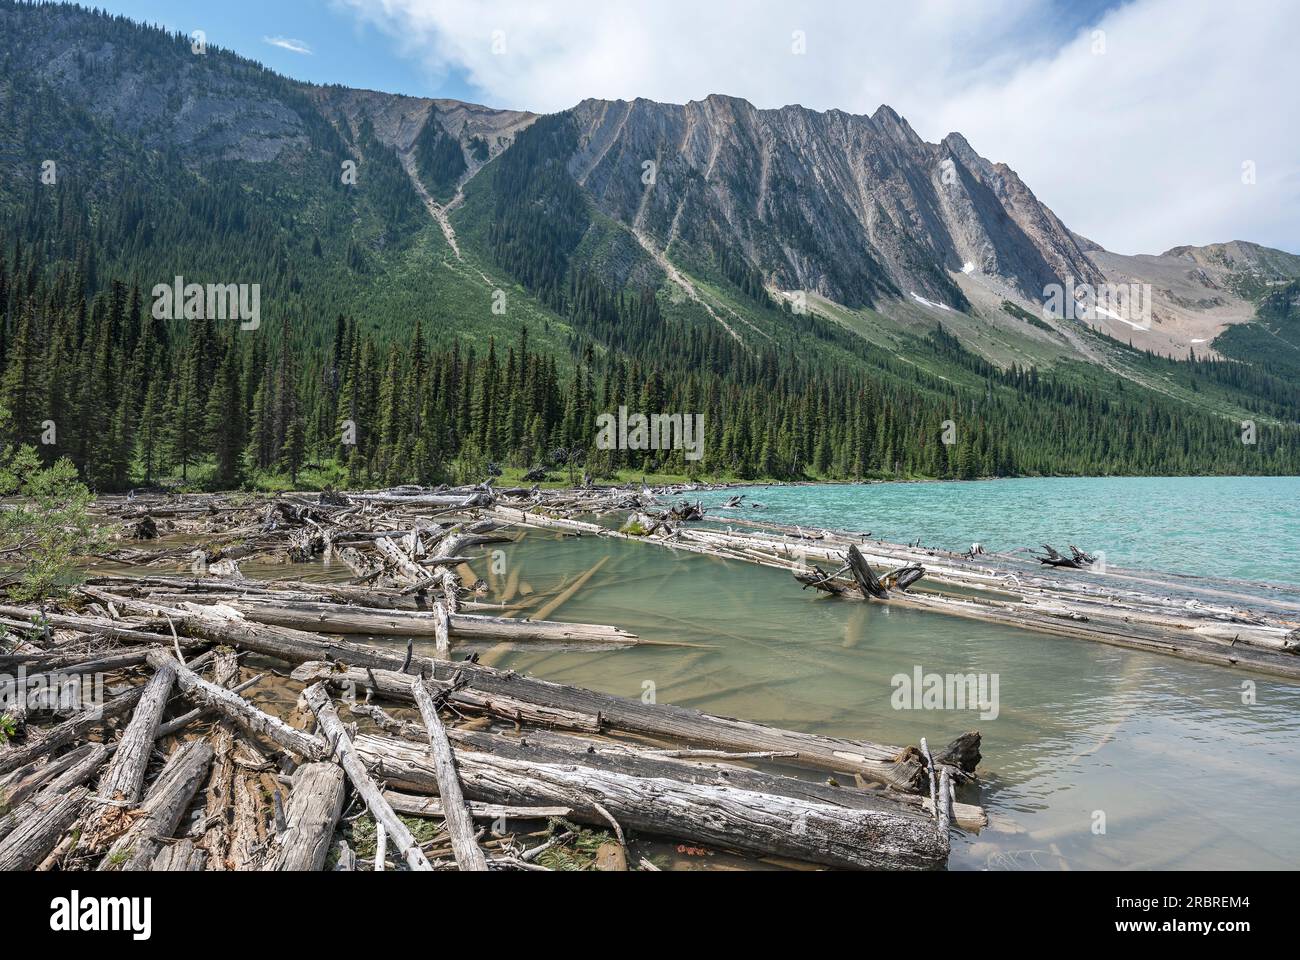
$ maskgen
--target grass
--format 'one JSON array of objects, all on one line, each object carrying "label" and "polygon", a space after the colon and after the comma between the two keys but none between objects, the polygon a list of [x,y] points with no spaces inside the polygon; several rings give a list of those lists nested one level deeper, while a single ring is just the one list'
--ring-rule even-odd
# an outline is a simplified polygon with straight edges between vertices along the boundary
[{"label": "grass", "polygon": [[548,828],[548,839],[560,832],[572,832],[574,836],[563,842],[549,848],[536,858],[536,863],[552,870],[563,871],[589,871],[594,869],[597,853],[604,844],[615,841],[613,835],[606,831],[582,828],[562,819],[551,819]]},{"label": "grass", "polygon": [[[368,813],[353,822],[343,831],[358,858],[373,859],[377,851],[377,838],[376,823]],[[439,821],[430,819],[404,816],[399,815],[399,819],[403,822],[411,833],[417,844],[424,845],[434,840],[442,831]],[[393,849],[390,843],[388,852],[392,853]]]}]

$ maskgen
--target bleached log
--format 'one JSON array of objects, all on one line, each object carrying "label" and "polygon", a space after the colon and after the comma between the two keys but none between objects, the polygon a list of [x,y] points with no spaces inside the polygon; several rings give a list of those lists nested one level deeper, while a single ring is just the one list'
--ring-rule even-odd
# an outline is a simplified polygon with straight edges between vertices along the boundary
[{"label": "bleached log", "polygon": [[259,709],[237,694],[203,679],[192,671],[178,663],[172,655],[164,651],[155,651],[149,654],[149,663],[159,671],[169,670],[174,673],[184,693],[190,698],[208,705],[222,713],[247,733],[266,738],[294,754],[309,760],[320,760],[327,754],[324,744],[310,735]]},{"label": "bleached log", "polygon": [[[223,718],[214,728],[209,738],[213,753],[209,779],[205,792],[205,821],[207,825],[202,843],[207,852],[207,869],[224,872],[230,847],[230,832],[235,772],[234,755],[235,738],[233,722]],[[221,687],[230,687],[238,675],[238,660],[233,650],[225,647],[217,653],[214,669],[214,682]]]},{"label": "bleached log", "polygon": [[[835,806],[922,817],[933,816],[926,798],[896,791],[871,790],[802,779],[740,765],[715,757],[704,761],[678,758],[670,752],[651,750],[623,743],[534,730],[518,737],[455,728],[448,733],[455,747],[540,763],[585,765],[637,777],[679,779],[689,782],[731,786],[756,792],[823,802]],[[966,804],[953,804],[953,816],[959,828],[978,831],[987,825],[987,817],[982,807]]]},{"label": "bleached log", "polygon": [[304,691],[303,697],[316,715],[322,733],[330,745],[331,753],[337,757],[357,793],[361,796],[377,824],[383,824],[398,851],[412,870],[427,871],[432,869],[427,859],[405,825],[385,799],[354,746],[353,741],[341,722],[323,685],[313,684]]},{"label": "bleached log", "polygon": [[632,644],[639,638],[615,626],[520,619],[465,613],[445,613],[445,596],[432,611],[406,611],[348,606],[324,603],[235,602],[228,605],[240,612],[248,621],[326,634],[388,636],[426,639],[438,637],[440,618],[445,616],[452,639],[536,642]]},{"label": "bleached log", "polygon": [[[467,796],[481,801],[508,804],[546,803],[572,805],[575,819],[608,827],[610,815],[625,828],[674,839],[714,844],[763,856],[778,856],[846,868],[910,870],[943,868],[949,847],[927,818],[842,807],[711,784],[695,784],[663,778],[640,778],[584,766],[543,764],[461,750],[456,756]],[[422,790],[437,779],[426,753],[410,743],[366,735],[356,740],[358,753],[391,784],[400,788]]]},{"label": "bleached log", "polygon": [[458,867],[463,871],[484,871],[488,869],[485,857],[475,838],[475,829],[466,805],[446,731],[426,682],[416,677],[411,684],[414,698],[423,719],[429,744],[429,752],[444,806],[446,827]]},{"label": "bleached log", "polygon": [[325,864],[336,827],[342,812],[345,792],[345,775],[341,767],[331,761],[305,764],[294,773],[286,814],[289,830],[278,838],[275,852],[264,869],[278,871],[320,871]]},{"label": "bleached log", "polygon": [[33,775],[17,786],[0,805],[0,839],[10,834],[26,819],[40,811],[40,799],[43,794],[57,795],[81,786],[91,779],[109,756],[110,748],[103,744],[88,744],[50,763],[37,775]]},{"label": "bleached log", "polygon": [[[43,764],[35,762],[15,771],[0,783],[0,810],[12,811],[28,798],[52,782],[60,783],[65,787],[83,784],[103,764],[109,755],[111,749],[103,744],[85,744],[57,758]],[[0,825],[0,836],[5,830]],[[6,813],[5,818],[12,814]]]},{"label": "bleached log", "polygon": [[[468,810],[475,819],[483,820],[514,819],[518,820],[564,818],[571,816],[574,810],[567,806],[512,806],[467,801]],[[396,812],[409,816],[439,819],[445,819],[443,802],[440,797],[419,796],[386,789],[383,794]]]},{"label": "bleached log", "polygon": [[143,802],[134,811],[130,826],[112,845],[99,864],[99,870],[141,871],[150,869],[164,842],[172,836],[190,803],[206,777],[212,754],[211,748],[203,741],[195,740],[182,745],[169,759]]},{"label": "bleached log", "polygon": [[155,858],[150,869],[155,872],[198,872],[205,870],[209,855],[208,851],[200,847],[191,839],[185,838],[175,843],[164,844]]},{"label": "bleached log", "polygon": [[0,842],[0,872],[13,871],[30,871],[40,864],[81,815],[89,792],[84,786],[68,790],[52,790],[48,788],[37,796],[34,810]]},{"label": "bleached log", "polygon": [[[449,681],[425,681],[458,710],[478,714],[486,714],[516,724],[524,723],[554,729],[591,733],[600,733],[601,725],[599,716],[544,706],[509,697],[483,693],[471,687],[455,687]],[[321,662],[307,662],[296,668],[292,675],[295,680],[306,683],[322,680],[338,686],[355,690],[370,690],[383,697],[404,702],[414,702],[410,685],[411,675],[389,670],[353,667],[344,668]]]},{"label": "bleached log", "polygon": [[52,728],[39,740],[0,753],[0,773],[6,773],[79,739],[111,718],[126,712],[136,705],[145,688],[140,686],[120,694],[102,706],[89,709]]},{"label": "bleached log", "polygon": [[393,565],[402,578],[411,583],[416,583],[429,579],[431,575],[430,571],[419,565],[389,537],[379,537],[374,542],[376,547]]},{"label": "bleached log", "polygon": [[162,716],[176,679],[175,660],[168,655],[170,662],[160,665],[145,687],[130,722],[119,740],[113,757],[98,784],[94,810],[89,815],[79,846],[90,854],[99,853],[127,824],[123,808],[134,804],[140,799],[145,775]]}]

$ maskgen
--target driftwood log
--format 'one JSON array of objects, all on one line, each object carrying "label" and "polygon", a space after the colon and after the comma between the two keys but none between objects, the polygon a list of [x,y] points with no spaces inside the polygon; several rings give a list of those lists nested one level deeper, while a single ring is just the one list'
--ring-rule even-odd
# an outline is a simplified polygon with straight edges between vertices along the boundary
[{"label": "driftwood log", "polygon": [[411,688],[425,726],[431,763],[435,772],[439,795],[443,800],[446,828],[451,840],[455,860],[462,871],[487,871],[486,858],[476,842],[472,818],[466,806],[450,744],[436,704],[425,681],[417,678],[411,682]]},{"label": "driftwood log", "polygon": [[345,795],[345,774],[341,767],[331,762],[309,763],[295,771],[285,814],[289,829],[278,838],[276,851],[264,869],[279,871],[320,871],[325,864],[337,824],[342,812]]},{"label": "driftwood log", "polygon": [[340,720],[323,686],[316,683],[304,691],[303,697],[315,714],[332,753],[336,755],[354,788],[364,801],[376,823],[385,829],[411,870],[428,871],[432,869],[427,859],[407,828],[386,800],[355,747],[352,739]]},{"label": "driftwood log", "polygon": [[[545,764],[461,750],[456,757],[466,795],[479,801],[512,805],[540,802],[571,806],[577,819],[594,824],[626,828],[766,855],[780,856],[837,867],[867,869],[939,869],[947,862],[948,839],[939,837],[930,818],[868,810],[859,810],[713,784],[694,784],[663,778],[641,778],[585,766]],[[363,735],[355,742],[361,757],[395,787],[422,792],[436,791],[437,778],[427,752],[407,742]]]},{"label": "driftwood log", "polygon": [[164,842],[172,836],[190,803],[205,779],[212,756],[212,749],[205,742],[196,740],[183,745],[171,756],[138,809],[133,811],[130,825],[122,835],[116,839],[100,863],[99,870],[141,871],[150,869]]}]

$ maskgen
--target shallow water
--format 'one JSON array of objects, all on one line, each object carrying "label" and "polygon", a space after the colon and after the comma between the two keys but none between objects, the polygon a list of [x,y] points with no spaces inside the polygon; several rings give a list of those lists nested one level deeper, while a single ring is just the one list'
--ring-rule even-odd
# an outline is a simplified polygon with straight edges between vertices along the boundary
[{"label": "shallow water", "polygon": [[[907,745],[925,736],[935,747],[972,728],[984,734],[980,784],[958,798],[987,806],[993,824],[979,836],[956,834],[951,864],[954,869],[1283,868],[1300,865],[1300,826],[1293,816],[1300,783],[1300,685],[1165,658],[919,612],[836,600],[802,591],[786,572],[628,542],[534,534],[498,554],[473,563],[474,573],[494,584],[488,600],[518,599],[521,591],[552,595],[603,560],[590,582],[550,618],[616,624],[650,640],[682,642],[700,646],[643,646],[626,650],[526,652],[501,647],[487,653],[486,662],[634,698],[652,690],[656,700],[818,733]],[[894,709],[891,677],[923,673],[997,675],[997,716],[982,718],[977,709]],[[1242,704],[1245,681],[1255,684],[1256,705]]]},{"label": "shallow water", "polygon": [[[1104,552],[1108,562],[1117,566],[1300,584],[1300,477],[1176,477],[1172,478],[1032,478],[965,482],[769,487],[691,494],[708,505],[725,503],[733,494],[746,493],[746,508],[716,515],[816,525],[867,532],[894,542],[914,542],[919,536],[924,544],[962,551],[979,542],[990,552],[1009,552],[1047,542],[1064,551],[1069,542],[1091,553]],[[753,500],[763,505],[761,510],[747,507]]]}]

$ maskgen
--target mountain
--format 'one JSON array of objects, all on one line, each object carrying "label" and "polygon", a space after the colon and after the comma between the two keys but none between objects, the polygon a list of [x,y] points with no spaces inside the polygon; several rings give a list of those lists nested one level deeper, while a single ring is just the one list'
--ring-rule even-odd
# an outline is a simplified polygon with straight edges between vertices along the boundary
[{"label": "mountain", "polygon": [[[713,453],[703,461],[587,450],[590,464],[753,476],[969,476],[999,473],[1291,470],[1300,399],[1288,362],[1264,341],[1291,336],[1289,287],[1297,258],[1244,243],[1173,250],[1159,257],[1118,257],[1070,231],[1006,165],[983,159],[959,133],[927,144],[888,106],[867,117],[791,106],[769,111],[724,95],[684,104],[589,100],[552,115],[292,81],[220,48],[75,6],[0,2],[0,393],[23,440],[57,407],[76,461],[102,486],[210,466],[225,483],[315,462],[322,471],[346,467],[350,479],[427,480],[480,474],[498,459],[511,469],[591,444],[588,418],[613,402],[709,411]],[[265,320],[250,338],[210,322],[150,321],[149,291],[179,276],[195,282],[259,285]],[[1046,315],[1045,290],[1067,282],[1149,282],[1155,290],[1152,330]],[[1242,419],[1261,418],[1267,439],[1253,460],[1227,444]],[[370,424],[360,450],[343,449],[333,437],[345,412]],[[153,389],[159,446],[143,453],[139,431]],[[954,450],[939,442],[936,425],[955,418],[965,426]],[[229,423],[221,449],[241,451],[212,467],[207,450]]]},{"label": "mountain", "polygon": [[[572,110],[576,141],[567,168],[603,213],[632,230],[651,256],[664,250],[685,260],[706,260],[721,248],[739,257],[776,289],[809,291],[853,308],[916,294],[957,308],[967,304],[952,277],[969,264],[1032,297],[1067,270],[1085,278],[1095,273],[1069,234],[1007,167],[987,163],[956,133],[939,145],[924,143],[901,116],[884,106],[870,117],[792,107],[762,111],[737,98],[713,96],[683,106],[639,100],[631,102],[585,101]],[[643,183],[646,162],[657,165],[652,184]]]}]

